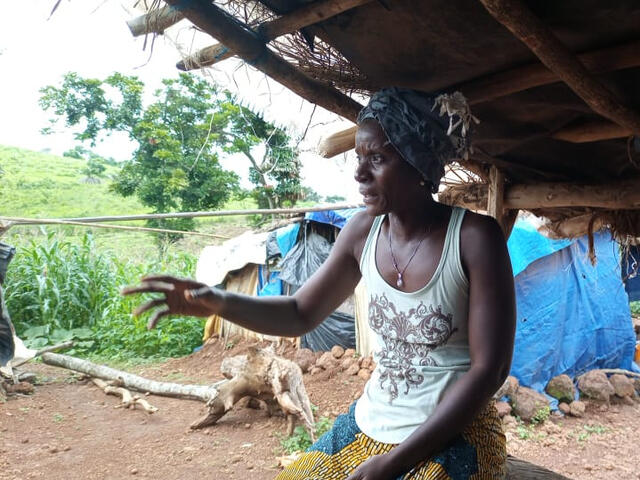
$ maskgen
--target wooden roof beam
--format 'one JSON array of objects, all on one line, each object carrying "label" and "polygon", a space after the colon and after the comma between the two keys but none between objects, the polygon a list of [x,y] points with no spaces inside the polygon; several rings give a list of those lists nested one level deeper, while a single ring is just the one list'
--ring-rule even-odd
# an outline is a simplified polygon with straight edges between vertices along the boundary
[{"label": "wooden roof beam", "polygon": [[511,31],[513,35],[527,45],[546,67],[552,71],[563,81],[596,112],[617,124],[630,130],[636,134],[640,133],[640,115],[620,102],[608,89],[603,86],[567,48],[539,18],[535,16],[521,0],[480,0],[491,15],[499,22]]},{"label": "wooden roof beam", "polygon": [[[321,0],[302,7],[271,21],[264,22],[255,29],[256,33],[267,43],[283,35],[294,32],[308,26],[322,21],[354,8],[371,2],[373,0]],[[177,63],[176,67],[181,70],[191,70],[212,65],[230,57],[234,56],[233,51],[220,44],[215,44],[204,48]]]},{"label": "wooden roof beam", "polygon": [[[560,81],[559,76],[540,63],[536,63],[490,75],[459,84],[446,90],[458,90],[464,93],[471,105],[489,101],[532,88],[554,83]],[[601,73],[640,66],[640,40],[625,44],[596,50],[580,54],[578,58],[592,73]],[[629,129],[610,122],[604,121],[584,127],[587,131],[581,132],[579,127],[570,127],[557,131],[552,137],[563,140],[576,143],[628,137],[631,133]],[[355,142],[355,128],[350,128],[322,139],[318,147],[319,154],[326,158],[334,156],[354,148]]]},{"label": "wooden roof beam", "polygon": [[342,116],[347,119],[355,122],[358,113],[362,107],[359,103],[337,90],[307,76],[298,70],[292,65],[276,55],[268,49],[260,37],[247,26],[226,12],[205,0],[192,0],[186,4],[181,0],[166,0],[171,5],[180,6],[183,15],[195,25],[213,37],[219,39],[240,58],[307,100]]},{"label": "wooden roof beam", "polygon": [[[515,184],[505,188],[503,203],[503,209],[513,209],[532,210],[544,208],[575,207],[589,207],[627,210],[634,209],[640,209],[640,179],[634,179],[600,185],[567,183],[555,183]],[[488,194],[488,184],[469,184],[471,185],[450,186],[438,196],[443,202],[462,206],[476,210],[483,210],[487,208]]]},{"label": "wooden roof beam", "polygon": [[596,121],[579,124],[566,126],[552,134],[552,138],[573,143],[585,143],[620,138],[625,138],[632,135],[631,130],[611,122],[604,121]]},{"label": "wooden roof beam", "polygon": [[134,37],[152,33],[161,34],[168,28],[183,19],[184,17],[178,9],[170,6],[166,6],[150,11],[148,13],[132,19],[126,22],[131,32]]}]

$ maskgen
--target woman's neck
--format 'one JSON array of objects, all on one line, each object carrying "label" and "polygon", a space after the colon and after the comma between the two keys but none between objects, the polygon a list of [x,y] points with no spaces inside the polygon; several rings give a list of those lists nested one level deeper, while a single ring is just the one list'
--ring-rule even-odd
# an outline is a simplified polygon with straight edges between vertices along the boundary
[{"label": "woman's neck", "polygon": [[426,229],[433,230],[437,229],[440,225],[448,216],[449,207],[439,203],[430,198],[426,198],[423,202],[420,202],[403,209],[394,210],[387,215],[389,224],[395,238],[399,240],[410,240],[417,236],[423,236]]}]

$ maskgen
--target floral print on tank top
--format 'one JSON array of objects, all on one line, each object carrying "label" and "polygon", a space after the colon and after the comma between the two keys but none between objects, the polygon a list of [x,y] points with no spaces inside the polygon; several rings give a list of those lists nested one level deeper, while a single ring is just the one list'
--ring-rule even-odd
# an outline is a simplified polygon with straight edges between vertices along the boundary
[{"label": "floral print on tank top", "polygon": [[381,338],[384,345],[377,354],[380,389],[389,391],[389,404],[401,394],[407,395],[410,389],[419,387],[424,381],[424,376],[418,372],[417,366],[438,366],[429,353],[439,346],[445,345],[451,336],[457,329],[453,327],[453,318],[451,314],[443,313],[441,307],[426,306],[423,302],[405,312],[401,311],[383,295],[372,295],[369,304],[369,325]]}]

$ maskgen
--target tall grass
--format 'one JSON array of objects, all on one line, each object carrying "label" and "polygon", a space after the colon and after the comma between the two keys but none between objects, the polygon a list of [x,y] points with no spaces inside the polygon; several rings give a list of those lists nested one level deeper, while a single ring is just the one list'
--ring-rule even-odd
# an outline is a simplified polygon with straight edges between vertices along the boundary
[{"label": "tall grass", "polygon": [[146,318],[135,318],[130,314],[142,298],[122,297],[119,292],[123,286],[138,282],[141,276],[151,272],[165,272],[182,276],[192,276],[195,269],[195,257],[188,254],[170,254],[141,263],[131,263],[107,252],[96,250],[92,235],[85,235],[79,243],[73,243],[51,234],[44,241],[20,247],[8,271],[6,283],[6,303],[18,334],[29,345],[36,348],[70,339],[77,341],[73,354],[106,356],[128,359],[136,357],[155,358],[186,355],[201,343],[202,320],[191,318],[175,318],[165,321],[154,331],[146,331]]}]

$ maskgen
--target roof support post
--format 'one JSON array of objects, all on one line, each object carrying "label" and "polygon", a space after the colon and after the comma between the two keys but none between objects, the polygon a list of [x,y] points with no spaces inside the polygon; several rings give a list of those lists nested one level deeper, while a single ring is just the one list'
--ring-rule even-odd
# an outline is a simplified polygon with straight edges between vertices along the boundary
[{"label": "roof support post", "polygon": [[319,82],[305,75],[290,64],[270,51],[259,36],[245,25],[232,16],[206,0],[191,0],[187,3],[183,0],[166,0],[170,4],[176,7],[195,25],[210,35],[220,40],[239,57],[248,63],[310,102],[334,112],[354,122],[362,106],[353,99],[333,88]]},{"label": "roof support post", "polygon": [[621,126],[626,128],[637,134],[640,134],[640,115],[636,112],[619,102],[613,94],[594,78],[580,61],[558,39],[553,33],[540,19],[535,16],[521,0],[480,0],[491,15],[509,30],[531,50],[540,60],[544,65],[552,71],[563,81],[596,112]]},{"label": "roof support post", "polygon": [[505,178],[503,172],[494,165],[492,165],[489,171],[489,180],[487,198],[487,211],[488,215],[496,219],[507,239],[508,238],[514,225],[518,210],[506,210],[504,206],[505,186]]},{"label": "roof support post", "polygon": [[161,8],[153,10],[145,14],[132,19],[126,22],[131,32],[134,37],[152,33],[162,34],[166,28],[170,27],[184,18],[178,9],[169,6],[165,6]]}]

